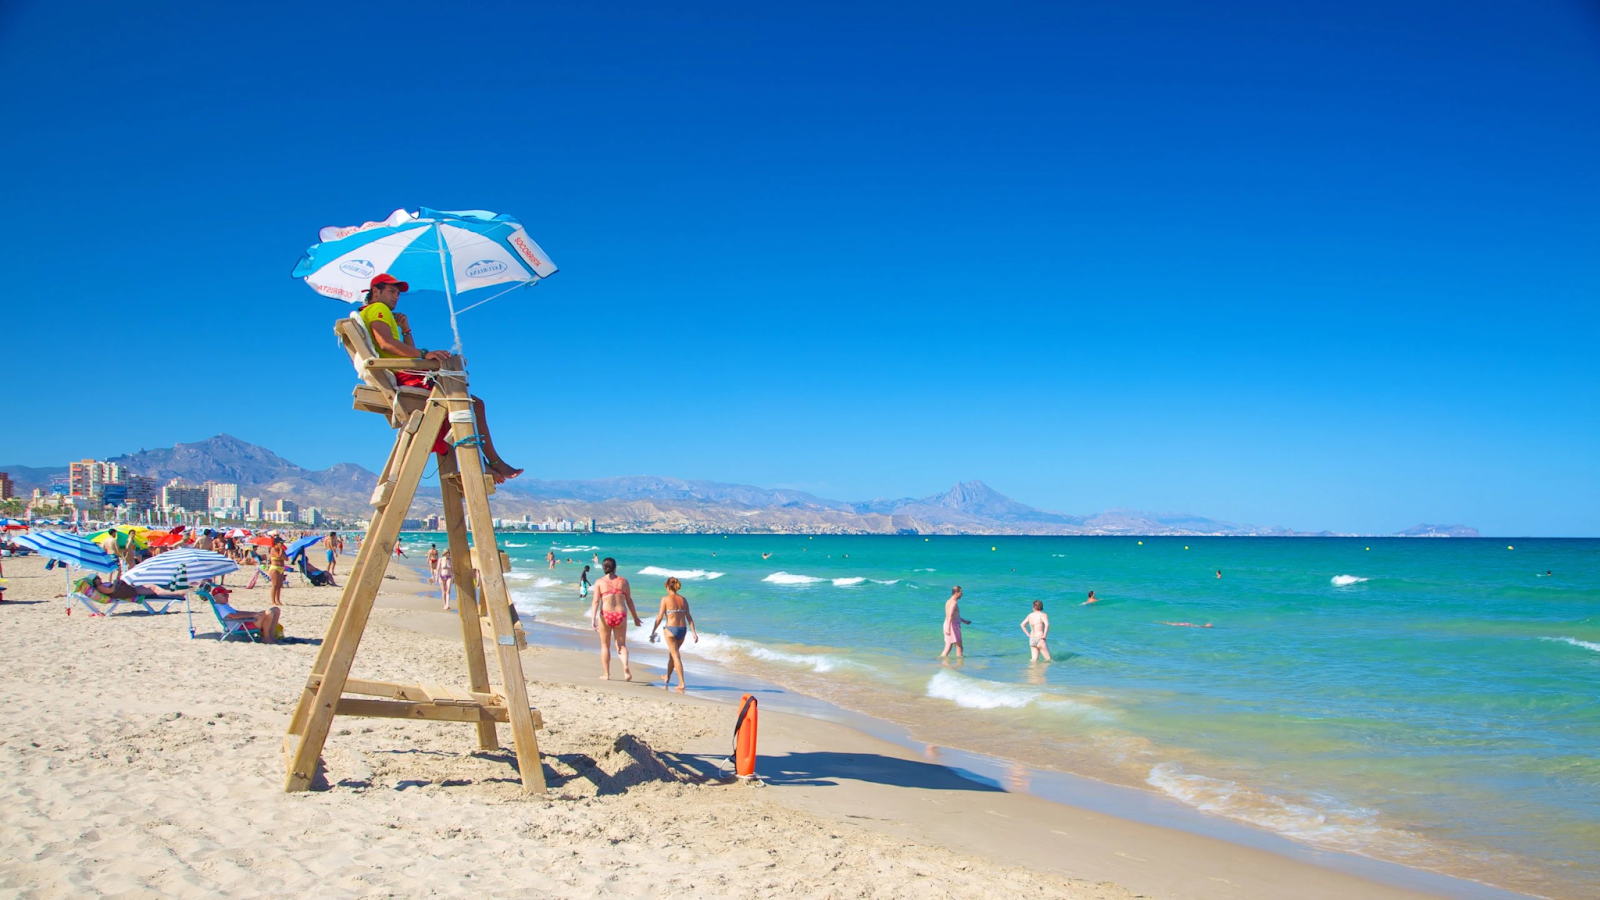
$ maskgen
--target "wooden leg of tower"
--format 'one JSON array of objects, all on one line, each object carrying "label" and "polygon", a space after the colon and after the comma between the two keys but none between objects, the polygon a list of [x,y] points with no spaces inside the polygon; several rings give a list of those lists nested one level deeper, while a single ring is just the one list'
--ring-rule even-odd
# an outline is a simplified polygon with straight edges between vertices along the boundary
[{"label": "wooden leg of tower", "polygon": [[[510,614],[510,608],[484,480],[484,473],[478,448],[468,444],[457,448],[456,455],[472,537],[478,555],[480,604],[494,625],[494,638],[519,768],[525,793],[543,793],[546,788],[527,691]],[[448,398],[454,442],[472,437],[476,432],[472,401],[465,389],[465,377],[452,379],[447,376],[443,381]]]},{"label": "wooden leg of tower", "polygon": [[[381,554],[375,552],[374,527],[369,527],[368,534],[363,542],[351,571],[346,574],[347,580],[312,669],[313,677],[326,673],[327,664],[351,603],[352,593],[362,582],[363,571],[375,564],[381,569],[386,569],[389,551]],[[420,427],[420,411],[406,426],[397,430],[396,439],[379,481],[380,485],[392,478],[394,470]],[[315,697],[314,692],[303,690],[287,731],[290,736],[301,735]],[[373,519],[373,526],[381,516],[381,510]]]},{"label": "wooden leg of tower", "polygon": [[[440,456],[438,465],[444,518],[448,539],[448,547],[457,588],[458,606],[471,691],[486,693],[490,691],[479,609],[473,587],[474,582],[464,519],[458,466],[454,454]],[[497,750],[499,746],[495,723],[481,719],[477,724],[480,750]]]},{"label": "wooden leg of tower", "polygon": [[284,790],[293,792],[309,788],[357,650],[382,581],[386,565],[414,496],[437,434],[445,419],[445,410],[440,402],[430,402],[415,430],[407,426],[413,433],[392,481],[387,500],[363,543],[363,556],[370,549],[375,555],[346,588],[347,606],[330,650],[325,643],[326,662],[290,764]]}]

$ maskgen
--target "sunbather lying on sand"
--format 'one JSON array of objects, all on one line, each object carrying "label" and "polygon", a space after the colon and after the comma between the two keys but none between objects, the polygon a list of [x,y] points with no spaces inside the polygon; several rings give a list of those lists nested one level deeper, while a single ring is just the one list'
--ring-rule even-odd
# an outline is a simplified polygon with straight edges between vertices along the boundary
[{"label": "sunbather lying on sand", "polygon": [[105,598],[111,600],[133,600],[136,596],[156,599],[183,599],[183,594],[166,594],[158,592],[155,587],[146,585],[134,585],[120,579],[110,584],[102,581],[99,575],[93,575],[85,583],[79,582],[82,586],[82,593],[95,599]]}]

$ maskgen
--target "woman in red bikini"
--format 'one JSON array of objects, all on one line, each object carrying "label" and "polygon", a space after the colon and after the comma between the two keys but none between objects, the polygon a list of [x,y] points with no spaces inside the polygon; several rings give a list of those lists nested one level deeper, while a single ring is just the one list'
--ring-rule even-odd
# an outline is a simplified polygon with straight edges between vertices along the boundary
[{"label": "woman in red bikini", "polygon": [[642,620],[638,617],[627,580],[616,575],[616,561],[609,557],[600,562],[605,575],[594,583],[594,590],[589,613],[592,625],[600,633],[601,641],[602,680],[610,680],[611,647],[614,641],[623,665],[624,680],[631,681],[626,636],[627,621],[630,617],[636,626],[642,626]]}]

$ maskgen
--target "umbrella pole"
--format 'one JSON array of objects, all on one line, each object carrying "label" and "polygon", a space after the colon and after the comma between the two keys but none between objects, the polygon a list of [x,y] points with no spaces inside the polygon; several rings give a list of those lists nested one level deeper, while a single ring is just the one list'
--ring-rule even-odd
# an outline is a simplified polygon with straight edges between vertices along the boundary
[{"label": "umbrella pole", "polygon": [[459,356],[462,350],[457,323],[457,312],[455,308],[444,238],[442,231],[438,231],[437,235],[441,268],[441,277],[448,308],[450,313],[450,325],[452,329],[454,342],[452,348],[452,353]]}]

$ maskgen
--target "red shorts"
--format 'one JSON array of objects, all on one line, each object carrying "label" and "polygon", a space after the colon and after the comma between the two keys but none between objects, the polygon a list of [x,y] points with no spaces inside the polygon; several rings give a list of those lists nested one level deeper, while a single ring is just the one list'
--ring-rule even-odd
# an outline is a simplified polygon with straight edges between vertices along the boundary
[{"label": "red shorts", "polygon": [[[394,374],[399,386],[429,388],[425,376],[414,372],[404,371],[396,371]],[[447,438],[449,431],[449,424],[447,423],[441,427],[432,450],[437,454],[448,454],[452,448]]]}]

